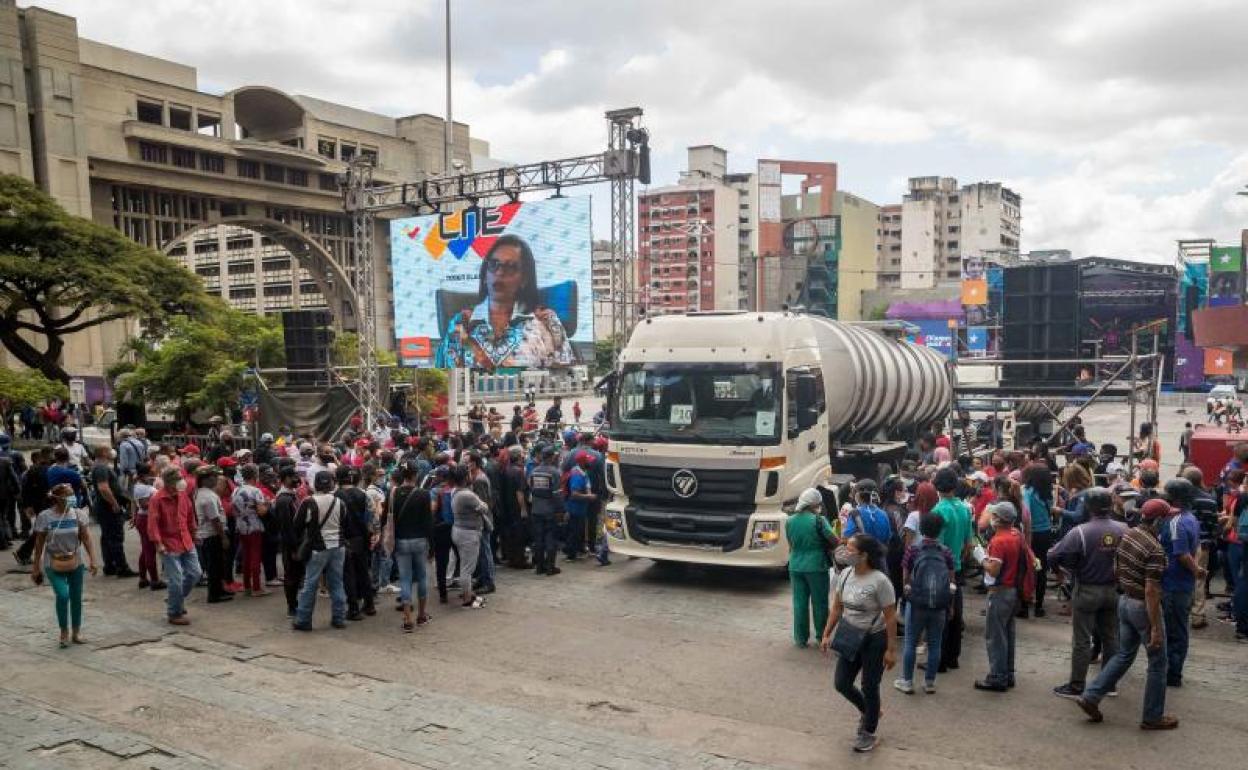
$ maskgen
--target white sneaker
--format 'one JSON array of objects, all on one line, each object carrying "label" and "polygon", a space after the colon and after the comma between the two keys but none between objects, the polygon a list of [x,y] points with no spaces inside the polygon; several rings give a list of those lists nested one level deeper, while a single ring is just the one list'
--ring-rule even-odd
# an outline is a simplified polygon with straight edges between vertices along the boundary
[{"label": "white sneaker", "polygon": [[284,586],[284,582],[281,578],[267,581],[266,585],[270,587],[279,587]]},{"label": "white sneaker", "polygon": [[380,590],[381,593],[392,594],[397,594],[401,592],[401,589],[397,585],[390,584],[383,586]]},{"label": "white sneaker", "polygon": [[927,694],[936,694],[936,685],[933,683],[924,683],[924,692]]},{"label": "white sneaker", "polygon": [[908,695],[915,693],[912,681],[900,678],[899,678],[894,681],[894,688]]}]

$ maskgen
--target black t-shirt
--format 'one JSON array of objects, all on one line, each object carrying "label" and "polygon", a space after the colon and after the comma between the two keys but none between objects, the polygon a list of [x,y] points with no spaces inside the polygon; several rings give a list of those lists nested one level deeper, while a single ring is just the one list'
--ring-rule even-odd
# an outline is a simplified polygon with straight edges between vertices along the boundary
[{"label": "black t-shirt", "polygon": [[415,487],[401,486],[395,492],[393,502],[395,540],[428,538],[432,529],[432,510],[429,492]]},{"label": "black t-shirt", "polygon": [[519,517],[520,511],[516,496],[518,491],[522,496],[526,489],[526,484],[523,467],[517,464],[509,464],[506,468],[502,469],[500,475],[501,479],[500,490],[500,508],[504,514],[513,517]]},{"label": "black t-shirt", "polygon": [[344,540],[349,538],[364,537],[369,534],[368,523],[368,499],[366,493],[357,487],[351,487],[337,491],[336,495],[344,504],[343,515],[340,520],[340,534]]},{"label": "black t-shirt", "polygon": [[510,425],[513,432],[520,432],[523,426],[523,416],[517,413],[513,415]]},{"label": "black t-shirt", "polygon": [[556,406],[552,406],[547,411],[545,417],[545,423],[560,423],[562,420],[562,412],[560,408]]},{"label": "black t-shirt", "polygon": [[127,496],[123,493],[118,480],[117,475],[109,464],[97,463],[91,468],[91,484],[95,497],[97,510],[109,509],[107,501],[98,492],[99,484],[107,483],[115,500],[124,509],[128,501]]},{"label": "black t-shirt", "polygon": [[[292,490],[280,490],[275,498],[269,519],[276,525],[275,529],[285,547],[294,548],[299,544],[296,536],[295,519],[297,508],[297,494]],[[270,529],[266,526],[266,532]]]}]

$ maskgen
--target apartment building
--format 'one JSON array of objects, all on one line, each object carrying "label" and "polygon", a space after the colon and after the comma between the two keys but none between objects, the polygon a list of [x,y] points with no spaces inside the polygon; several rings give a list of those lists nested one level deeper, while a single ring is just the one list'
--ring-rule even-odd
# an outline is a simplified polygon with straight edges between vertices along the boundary
[{"label": "apartment building", "polygon": [[914,177],[909,180],[909,190],[900,204],[881,206],[878,222],[878,287],[884,289],[916,290],[957,283],[961,278],[963,257],[1018,250],[1021,236],[1021,196],[999,183],[981,182],[960,186],[954,177]]}]

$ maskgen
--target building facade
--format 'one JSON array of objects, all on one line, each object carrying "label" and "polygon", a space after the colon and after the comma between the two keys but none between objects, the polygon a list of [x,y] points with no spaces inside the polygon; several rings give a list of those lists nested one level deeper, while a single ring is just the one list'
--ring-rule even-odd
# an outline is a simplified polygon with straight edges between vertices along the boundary
[{"label": "building facade", "polygon": [[[32,179],[70,212],[116,228],[136,241],[170,254],[205,279],[206,285],[239,308],[265,313],[286,309],[329,308],[340,328],[355,328],[358,313],[349,284],[354,262],[349,221],[344,212],[337,178],[357,156],[372,159],[380,183],[419,179],[443,171],[444,120],[427,114],[395,118],[261,86],[244,86],[220,95],[199,91],[196,68],[81,38],[74,18],[33,7],[18,10],[13,0],[0,0],[0,171]],[[99,378],[134,328],[120,321],[74,336],[65,347],[64,364],[71,374]],[[386,222],[377,221],[376,281],[378,345],[393,348],[392,293]],[[452,129],[452,159],[468,170],[483,148],[470,137],[468,126],[457,122]]]},{"label": "building facade", "polygon": [[677,184],[648,190],[638,197],[638,237],[636,287],[638,301],[649,316],[739,308],[739,220],[741,193],[739,188],[726,182],[726,152],[721,148],[705,145],[688,148],[688,168]]},{"label": "building facade", "polygon": [[1021,197],[1000,183],[983,182],[959,186],[955,177],[914,177],[909,180],[909,190],[901,203],[881,207],[878,220],[879,244],[879,289],[919,290],[955,284],[962,278],[962,257],[992,255],[1003,251],[1017,253],[1021,236]]}]

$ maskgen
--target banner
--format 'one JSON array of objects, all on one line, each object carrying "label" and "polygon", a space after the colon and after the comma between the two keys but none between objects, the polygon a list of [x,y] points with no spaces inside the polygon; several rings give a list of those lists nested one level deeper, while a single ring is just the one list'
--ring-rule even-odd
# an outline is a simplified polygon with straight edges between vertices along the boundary
[{"label": "banner", "polygon": [[396,336],[402,364],[481,369],[564,367],[581,362],[573,343],[593,344],[590,198],[574,196],[393,220],[390,226]]},{"label": "banner", "polygon": [[982,357],[987,355],[988,349],[988,332],[986,328],[980,327],[969,327],[967,330],[966,343],[967,350],[972,357]]},{"label": "banner", "polygon": [[1175,388],[1187,390],[1199,388],[1205,381],[1204,370],[1204,352],[1184,335],[1177,335],[1175,341],[1174,364],[1173,368]]},{"label": "banner", "polygon": [[1231,351],[1220,348],[1209,348],[1204,350],[1204,373],[1209,376],[1228,376],[1233,375],[1233,355]]},{"label": "banner", "polygon": [[1209,272],[1207,263],[1183,263],[1178,298],[1179,304],[1177,322],[1178,331],[1190,339],[1190,325],[1191,313],[1207,305],[1209,284]]},{"label": "banner", "polygon": [[988,296],[987,281],[983,278],[977,279],[967,279],[962,281],[961,288],[961,301],[963,305],[972,306],[979,306],[987,304]]},{"label": "banner", "polygon": [[919,327],[919,332],[910,340],[916,344],[930,348],[947,357],[951,357],[953,353],[953,335],[957,331],[950,329],[948,319],[922,319],[909,322]]},{"label": "banner", "polygon": [[1243,247],[1212,247],[1210,251],[1209,267],[1211,272],[1217,273],[1228,272],[1241,272],[1243,267]]}]

